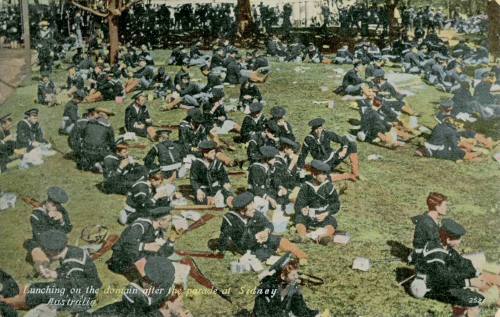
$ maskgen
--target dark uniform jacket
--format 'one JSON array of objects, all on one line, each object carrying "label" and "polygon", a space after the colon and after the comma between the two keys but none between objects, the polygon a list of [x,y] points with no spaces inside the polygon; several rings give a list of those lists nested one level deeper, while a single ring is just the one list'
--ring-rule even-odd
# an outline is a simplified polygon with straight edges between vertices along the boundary
[{"label": "dark uniform jacket", "polygon": [[41,143],[47,143],[47,141],[45,140],[43,131],[38,122],[33,125],[26,119],[19,121],[17,126],[17,130],[16,145],[17,148],[27,148],[29,152],[32,148],[32,143],[35,141]]},{"label": "dark uniform jacket", "polygon": [[265,146],[272,146],[277,147],[277,145],[275,141],[271,139],[270,140],[267,136],[263,136],[262,133],[256,133],[254,134],[253,134],[248,142],[247,152],[247,156],[250,162],[255,162],[260,161],[261,154],[260,151],[260,147]]},{"label": "dark uniform jacket", "polygon": [[4,130],[0,128],[0,172],[1,172],[6,169],[6,166],[9,161],[9,156],[12,155],[15,147],[15,141],[5,141],[4,139],[8,136],[10,135],[10,131],[4,131]]},{"label": "dark uniform jacket", "polygon": [[70,233],[73,227],[70,220],[68,213],[63,206],[59,205],[57,209],[63,216],[62,221],[52,219],[48,214],[46,210],[42,207],[34,209],[30,218],[32,231],[32,239],[27,241],[26,248],[30,251],[39,246],[38,241],[39,238],[42,233],[51,230],[57,230],[66,233]]},{"label": "dark uniform jacket", "polygon": [[129,163],[124,169],[120,168],[120,163],[124,159],[115,154],[110,154],[103,159],[103,171],[104,181],[103,183],[104,191],[108,193],[124,194],[141,178],[148,174],[143,167],[136,163]]},{"label": "dark uniform jacket", "polygon": [[[126,108],[125,113],[125,127],[127,131],[136,133],[139,136],[145,137],[147,134],[146,130],[148,126],[152,126],[152,123],[149,112],[146,106],[136,107],[135,104],[131,104]],[[134,126],[137,124],[145,124],[145,128],[140,129]]]},{"label": "dark uniform jacket", "polygon": [[241,80],[240,82],[241,77],[240,72],[242,68],[240,64],[235,60],[231,60],[227,65],[227,69],[226,82],[227,82],[234,85],[235,84],[240,84]]},{"label": "dark uniform jacket", "polygon": [[[254,99],[258,101],[262,101],[262,96],[260,91],[258,87],[254,84],[250,84],[250,86],[246,87],[243,84],[240,89],[240,96],[239,101],[245,104],[249,103],[248,104],[252,103]],[[252,97],[251,99],[245,99],[243,96],[248,95]]]},{"label": "dark uniform jacket", "polygon": [[65,106],[63,114],[63,119],[65,123],[65,127],[68,127],[76,123],[79,118],[78,104],[73,101],[74,100],[69,100]]},{"label": "dark uniform jacket", "polygon": [[163,198],[158,200],[154,199],[155,191],[152,187],[149,182],[143,180],[139,180],[132,185],[127,195],[126,204],[127,204],[126,209],[135,214],[129,216],[129,223],[138,217],[142,217],[147,216],[148,210],[158,207],[163,206],[167,206],[171,203],[167,198]]},{"label": "dark uniform jacket", "polygon": [[257,317],[287,317],[291,315],[299,317],[313,317],[318,315],[319,311],[310,309],[307,305],[305,301],[299,286],[295,284],[290,286],[284,297],[281,296],[281,286],[276,276],[275,275],[264,278],[258,288],[253,311],[253,315]]},{"label": "dark uniform jacket", "polygon": [[355,86],[356,85],[363,83],[363,80],[354,69],[351,69],[344,75],[342,83],[342,87],[346,88],[347,87],[351,85]]},{"label": "dark uniform jacket", "polygon": [[293,129],[290,123],[288,122],[286,122],[286,124],[287,128],[284,127],[280,125],[278,125],[278,120],[274,118],[270,118],[268,121],[270,122],[274,122],[279,129],[279,131],[277,137],[284,137],[289,139],[295,141],[295,136],[293,132]]},{"label": "dark uniform jacket", "polygon": [[456,129],[451,124],[445,123],[438,123],[434,128],[428,141],[429,144],[433,146],[439,147],[439,149],[430,149],[430,153],[432,157],[433,157],[451,160],[459,160],[463,158],[466,153],[459,147],[460,135]]},{"label": "dark uniform jacket", "polygon": [[[19,289],[18,285],[14,279],[7,273],[0,269],[0,284],[2,287],[0,290],[0,296],[6,298],[13,297],[19,294]],[[16,311],[8,305],[0,301],[0,316],[9,317],[17,317],[18,315]]]},{"label": "dark uniform jacket", "polygon": [[116,273],[121,274],[128,272],[135,262],[144,257],[151,255],[155,255],[170,256],[173,252],[173,248],[172,244],[168,242],[156,253],[144,250],[144,244],[155,242],[155,240],[164,238],[163,231],[154,228],[151,219],[147,218],[137,218],[134,222],[127,227],[122,233],[118,242],[112,248],[113,252],[112,257],[107,261],[108,267],[110,270]]},{"label": "dark uniform jacket", "polygon": [[71,89],[72,87],[76,87],[77,90],[84,90],[85,88],[84,80],[83,79],[80,75],[77,74],[73,76],[68,76],[66,81],[67,85],[66,89]]},{"label": "dark uniform jacket", "polygon": [[220,189],[224,196],[225,198],[230,194],[222,187],[229,182],[228,174],[222,162],[216,159],[210,163],[205,162],[202,158],[197,158],[192,163],[190,174],[190,180],[192,189],[195,196],[199,188],[209,196],[214,196]]},{"label": "dark uniform jacket", "polygon": [[455,250],[450,248],[448,249],[444,248],[440,241],[430,241],[425,246],[423,252],[423,259],[416,268],[418,278],[425,276],[425,282],[428,292],[425,296],[452,304],[468,307],[472,306],[476,306],[482,302],[484,296],[464,288],[470,286],[470,279],[479,275],[470,260],[464,258]]},{"label": "dark uniform jacket", "polygon": [[53,81],[49,81],[48,83],[40,82],[38,85],[37,95],[38,103],[42,104],[46,104],[46,96],[50,94],[56,94],[56,87]]},{"label": "dark uniform jacket", "polygon": [[249,115],[245,116],[241,128],[241,141],[244,143],[248,142],[253,135],[264,131],[267,120],[263,114],[262,114],[257,118],[255,118]]},{"label": "dark uniform jacket", "polygon": [[179,140],[180,144],[182,144],[184,148],[186,153],[192,153],[191,149],[198,146],[199,142],[204,140],[208,140],[209,133],[205,127],[201,123],[195,130],[190,122],[184,121],[180,123],[179,132]]},{"label": "dark uniform jacket", "polygon": [[495,96],[492,94],[490,90],[491,90],[492,84],[488,82],[482,81],[476,85],[474,91],[474,96],[479,103],[483,105],[488,105],[495,104],[496,102]]},{"label": "dark uniform jacket", "polygon": [[385,133],[389,131],[392,126],[385,115],[382,111],[378,111],[370,107],[363,113],[361,120],[361,130],[365,135],[365,141],[371,142],[377,137],[378,133]]},{"label": "dark uniform jacket", "polygon": [[[68,250],[64,258],[60,260],[60,267],[56,270],[58,275],[54,282],[44,282],[31,284],[29,288],[29,294],[27,295],[26,302],[29,307],[34,307],[40,304],[47,303],[51,300],[60,301],[66,301],[65,305],[59,306],[61,310],[68,310],[74,312],[82,312],[91,308],[91,302],[96,299],[97,291],[94,292],[90,290],[99,290],[102,286],[96,267],[86,250],[72,246],[68,246]],[[45,293],[44,294],[36,293],[35,289],[42,289],[47,287],[65,289],[64,293],[49,294]],[[72,300],[80,302],[69,302]]]},{"label": "dark uniform jacket", "polygon": [[413,240],[413,248],[414,248],[411,261],[415,263],[419,262],[422,258],[423,251],[425,246],[428,242],[438,242],[438,244],[440,240],[439,231],[440,227],[427,213],[417,216],[412,219],[415,224],[415,228]]},{"label": "dark uniform jacket", "polygon": [[100,118],[98,120],[88,121],[85,127],[83,134],[83,150],[86,155],[91,154],[95,154],[99,156],[101,160],[109,153],[114,151],[115,146],[114,133],[113,129],[108,121]]},{"label": "dark uniform jacket", "polygon": [[248,190],[256,196],[261,196],[259,197],[265,198],[268,196],[275,198],[277,193],[271,188],[271,169],[268,165],[263,163],[255,162],[249,167],[248,182]]},{"label": "dark uniform jacket", "polygon": [[78,157],[80,154],[82,150],[84,134],[85,129],[89,121],[87,118],[81,118],[76,121],[76,126],[72,129],[68,138],[68,143],[69,147],[73,150],[74,154]]},{"label": "dark uniform jacket", "polygon": [[[155,145],[151,148],[147,154],[144,159],[144,164],[149,170],[153,170],[159,167],[162,172],[166,173],[177,170],[181,167],[183,157],[186,155],[184,147],[180,143],[168,140],[159,143]],[[157,160],[157,163],[154,162]]]},{"label": "dark uniform jacket", "polygon": [[305,164],[305,160],[310,152],[313,158],[313,159],[320,160],[330,165],[337,163],[338,157],[337,153],[331,147],[331,142],[339,143],[341,145],[348,148],[348,153],[346,156],[350,153],[356,153],[356,145],[354,142],[350,142],[344,135],[342,137],[331,131],[323,131],[318,140],[314,135],[310,134],[305,137],[302,147],[298,162],[298,166],[302,168]]},{"label": "dark uniform jacket", "polygon": [[222,221],[220,238],[219,243],[219,250],[223,251],[228,250],[230,244],[234,243],[240,252],[244,254],[246,250],[254,251],[262,246],[256,240],[255,235],[263,230],[268,229],[272,232],[274,228],[271,222],[260,212],[256,212],[253,218],[247,220],[242,217],[238,213],[231,211],[224,216]]},{"label": "dark uniform jacket", "polygon": [[[299,191],[295,205],[296,223],[305,223],[298,218],[303,218],[302,209],[308,207],[310,211],[313,210],[316,215],[328,212],[329,216],[333,216],[338,213],[341,205],[338,194],[331,180],[327,180],[321,184],[316,185],[309,181],[305,182]],[[306,223],[312,226],[318,226],[321,224],[314,219],[312,219],[309,214]]]}]

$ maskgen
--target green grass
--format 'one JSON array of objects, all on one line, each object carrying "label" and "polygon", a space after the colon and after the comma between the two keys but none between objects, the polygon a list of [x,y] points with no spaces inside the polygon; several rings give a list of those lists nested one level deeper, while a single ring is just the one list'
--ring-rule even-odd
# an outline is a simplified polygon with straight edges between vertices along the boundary
[{"label": "green grass", "polygon": [[[472,164],[413,157],[414,148],[392,151],[360,142],[361,172],[365,180],[351,185],[342,198],[341,212],[338,216],[339,229],[349,231],[353,241],[346,246],[336,245],[324,247],[309,244],[302,246],[310,256],[310,264],[303,270],[322,277],[327,281],[325,285],[314,289],[304,288],[304,294],[310,306],[330,310],[334,316],[450,316],[450,306],[429,300],[417,300],[406,294],[396,281],[396,269],[406,267],[404,263],[396,262],[374,266],[369,272],[352,271],[350,267],[355,256],[363,256],[375,260],[390,257],[388,241],[396,240],[410,247],[414,228],[409,217],[425,211],[425,198],[430,191],[438,191],[447,195],[452,205],[449,215],[465,226],[468,231],[462,246],[465,251],[485,251],[490,260],[498,260],[499,244],[499,164],[491,160]],[[308,134],[307,122],[316,117],[324,117],[328,128],[340,133],[347,133],[350,127],[346,120],[358,117],[357,112],[332,92],[342,78],[333,76],[334,65],[306,65],[273,63],[273,73],[268,82],[260,87],[267,102],[266,113],[273,105],[282,105],[288,109],[288,116],[300,141]],[[80,172],[75,168],[75,164],[59,155],[50,158],[41,166],[25,170],[13,170],[0,176],[0,186],[3,191],[32,196],[41,200],[45,198],[47,187],[61,185],[72,197],[67,206],[74,228],[70,236],[70,244],[76,244],[83,226],[99,223],[108,226],[111,232],[119,233],[123,228],[115,222],[125,197],[101,194],[95,186],[102,178],[94,174]],[[228,268],[230,262],[236,258],[229,254],[224,260],[197,260],[202,271],[222,288],[232,288],[233,306],[213,295],[193,296],[184,300],[194,316],[230,316],[241,308],[252,309],[253,295],[239,294],[240,287],[251,288],[257,286],[256,274],[231,274]],[[31,236],[29,221],[31,209],[18,199],[16,207],[0,213],[0,267],[13,275],[22,284],[30,282],[27,278],[32,269],[25,261],[23,241]],[[19,89],[1,108],[1,113],[12,112],[15,121],[22,119],[22,113],[33,106],[33,98],[36,92],[36,81],[32,81]],[[218,236],[221,218],[217,218],[208,224],[184,236],[178,243],[178,249],[206,250],[206,239]],[[416,110],[423,113],[422,122],[432,125],[437,102],[445,96],[429,86],[408,100]],[[60,150],[69,151],[65,138],[57,134],[63,110],[62,105],[54,108],[41,107],[41,124]],[[126,279],[108,271],[104,262],[109,258],[110,252],[96,263],[105,288],[126,286]],[[186,114],[180,110],[163,113],[157,110],[159,102],[149,103],[154,121],[165,123],[178,123]],[[111,119],[115,130],[122,126],[125,106],[116,105],[112,102],[103,102],[91,106],[106,106],[119,114]],[[100,293],[98,306],[112,302],[120,297]],[[336,100],[336,108],[332,110],[311,101]],[[232,178],[233,188],[246,187],[246,177]],[[238,98],[239,87],[229,87],[225,89],[228,98]],[[169,56],[166,51],[158,51],[155,58],[162,63]],[[383,161],[367,161],[366,156],[377,153],[383,156]],[[57,82],[62,83],[65,78],[64,71],[56,73]],[[310,67],[305,73],[294,72],[297,66]],[[145,151],[133,150],[134,157],[143,158]],[[242,147],[238,147],[236,157],[244,157],[245,153]],[[243,115],[232,113],[232,117],[241,123]],[[323,83],[329,88],[329,92],[321,92],[320,87]],[[483,316],[492,316],[494,310],[489,308]],[[191,279],[189,287],[198,288],[197,283]],[[198,71],[194,71],[194,78],[203,78]],[[167,71],[174,72],[177,68],[167,67]]]}]

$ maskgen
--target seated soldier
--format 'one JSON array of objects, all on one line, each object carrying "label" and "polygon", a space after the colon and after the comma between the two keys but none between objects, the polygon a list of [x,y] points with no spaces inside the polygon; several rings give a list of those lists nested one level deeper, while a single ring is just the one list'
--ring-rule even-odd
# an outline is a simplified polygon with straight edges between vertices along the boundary
[{"label": "seated soldier", "polygon": [[188,73],[182,73],[180,76],[180,83],[175,85],[175,90],[170,100],[167,99],[167,104],[163,106],[159,109],[164,111],[171,110],[177,108],[182,105],[191,108],[200,106],[198,99],[199,95],[202,91],[199,85],[191,81],[190,74]]},{"label": "seated soldier", "polygon": [[65,105],[63,114],[63,118],[61,126],[58,133],[62,134],[69,135],[74,128],[80,116],[78,107],[85,97],[85,93],[81,90],[77,90],[72,93],[72,99]]},{"label": "seated soldier", "polygon": [[128,77],[129,75],[129,80],[125,84],[125,93],[128,94],[133,91],[137,89],[146,90],[151,89],[153,85],[154,69],[151,65],[147,65],[145,58],[140,58],[138,68],[135,72],[129,72]]},{"label": "seated soldier", "polygon": [[356,95],[360,95],[362,86],[364,81],[359,75],[360,65],[359,61],[353,64],[353,68],[346,73],[343,78],[342,83],[336,91],[336,92],[341,94]]},{"label": "seated soldier", "polygon": [[291,192],[300,185],[299,177],[298,172],[298,163],[299,155],[297,154],[300,150],[300,144],[294,141],[284,137],[281,137],[279,143],[279,153],[276,157],[276,166],[280,166],[280,168],[285,170],[286,176],[283,185],[287,190],[287,194],[290,198],[290,199],[294,200],[293,196]]},{"label": "seated soldier", "polygon": [[183,159],[186,155],[184,147],[179,142],[171,141],[170,136],[171,130],[165,129],[156,131],[158,139],[158,143],[154,145],[148,152],[144,158],[144,165],[151,171],[158,169],[163,173],[164,178],[173,183],[177,177],[182,178],[186,176],[186,168],[183,164]]},{"label": "seated soldier", "polygon": [[478,274],[471,261],[461,256],[456,250],[460,244],[462,236],[467,232],[461,225],[450,219],[443,219],[439,234],[439,241],[430,241],[424,246],[423,257],[416,269],[417,275],[411,286],[411,291],[414,296],[418,298],[428,298],[444,302],[453,305],[455,312],[462,310],[460,316],[466,315],[471,316],[480,316],[480,309],[479,305],[483,302],[484,296],[469,288],[471,287],[482,290],[486,289],[490,276]]},{"label": "seated soldier", "polygon": [[67,238],[65,233],[60,231],[51,229],[42,233],[39,238],[40,247],[43,253],[45,253],[51,262],[59,261],[60,265],[56,270],[45,268],[43,274],[54,281],[33,283],[24,287],[19,295],[9,298],[4,298],[0,300],[9,305],[15,309],[31,309],[41,304],[48,304],[50,310],[52,310],[51,315],[56,316],[58,311],[65,311],[71,314],[77,314],[82,313],[88,310],[95,304],[95,300],[102,284],[95,265],[87,251],[81,248],[67,245]]},{"label": "seated soldier", "polygon": [[265,275],[260,279],[260,283],[257,289],[253,311],[254,316],[261,316],[265,317],[278,316],[292,316],[311,317],[320,317],[319,311],[310,309],[307,305],[301,291],[299,284],[299,261],[292,257],[290,253],[287,253],[268,269]]},{"label": "seated soldier", "polygon": [[119,217],[119,223],[124,224],[130,223],[140,217],[147,217],[148,213],[148,210],[158,207],[169,206],[176,187],[170,184],[165,184],[163,174],[160,172],[151,172],[148,177],[148,180],[139,179],[137,182],[132,185],[127,195],[126,203],[124,209],[121,210]]},{"label": "seated soldier", "polygon": [[409,257],[409,262],[418,265],[417,263],[422,259],[424,247],[430,241],[439,242],[439,231],[441,219],[447,214],[448,206],[448,201],[445,195],[435,192],[430,192],[427,199],[428,212],[414,217],[412,217],[412,221],[415,225],[415,229],[413,239],[413,251]]},{"label": "seated soldier", "polygon": [[68,144],[72,151],[73,158],[77,163],[78,169],[82,169],[79,165],[81,161],[82,148],[83,144],[83,134],[88,123],[92,121],[96,120],[97,114],[95,108],[88,108],[86,113],[81,117],[83,118],[78,119],[68,138]]},{"label": "seated soldier", "polygon": [[212,141],[206,140],[199,143],[198,148],[202,156],[201,158],[197,158],[192,163],[190,174],[190,181],[192,189],[196,199],[196,203],[220,206],[230,205],[233,198],[233,194],[231,191],[231,185],[229,181],[228,174],[221,161],[216,158],[216,144]]},{"label": "seated soldier", "polygon": [[277,208],[277,200],[278,191],[272,187],[272,181],[280,182],[274,178],[278,175],[273,175],[274,170],[273,167],[275,163],[275,158],[279,153],[276,147],[265,145],[259,147],[258,156],[253,158],[259,158],[249,166],[248,173],[248,191],[254,195],[257,209],[264,214],[266,214],[270,205],[273,210]]},{"label": "seated soldier", "polygon": [[445,117],[442,122],[437,124],[432,131],[431,135],[423,147],[417,149],[415,155],[423,157],[432,157],[456,161],[466,160],[467,161],[479,161],[480,152],[473,152],[472,146],[464,140],[462,140],[460,135],[453,123],[453,119],[450,117]]},{"label": "seated soldier", "polygon": [[131,132],[135,133],[138,137],[147,137],[152,141],[156,136],[156,130],[152,126],[152,120],[149,113],[146,103],[146,97],[140,92],[131,97],[135,101],[127,107],[125,111],[125,128],[127,132]]},{"label": "seated soldier", "polygon": [[126,317],[141,316],[172,316],[193,317],[183,308],[182,293],[175,283],[174,285],[176,269],[172,262],[167,258],[163,256],[148,256],[145,261],[141,274],[127,285],[121,300],[105,306],[93,312],[88,316],[97,317],[122,316]]},{"label": "seated soldier", "polygon": [[480,113],[482,118],[487,119],[497,118],[500,114],[500,96],[493,94],[491,90],[496,81],[496,76],[494,72],[490,72],[488,73],[484,73],[481,82],[476,85],[474,89],[474,97],[481,105],[480,109]]},{"label": "seated soldier", "polygon": [[[302,169],[305,165],[305,160],[310,152],[313,159],[322,161],[331,167],[331,173],[345,158],[349,157],[351,164],[351,173],[337,174],[332,176],[332,180],[349,180],[356,181],[359,177],[359,163],[356,143],[348,140],[346,136],[342,137],[331,131],[328,131],[323,127],[325,120],[321,118],[312,119],[308,124],[312,130],[309,135],[305,137],[299,159],[298,166]],[[336,151],[332,151],[331,144],[332,141],[341,144],[342,148]]]},{"label": "seated soldier", "polygon": [[307,264],[307,255],[294,244],[285,238],[272,234],[274,228],[271,222],[261,213],[255,210],[254,195],[249,192],[244,192],[236,197],[233,202],[233,207],[234,211],[231,211],[224,216],[222,221],[220,237],[209,241],[209,248],[219,250],[223,252],[228,251],[244,254],[250,250],[259,260],[263,261],[267,260],[270,256],[275,255],[278,250],[284,252],[290,252],[300,260],[301,264]]},{"label": "seated soldier", "polygon": [[159,67],[156,75],[154,79],[155,92],[157,97],[160,98],[164,99],[168,96],[167,95],[173,92],[174,88],[172,77],[165,71],[165,67],[161,66],[163,67]]},{"label": "seated soldier", "polygon": [[374,72],[374,77],[372,81],[372,88],[379,96],[383,97],[386,104],[392,108],[399,112],[403,112],[411,116],[419,115],[410,107],[408,103],[403,100],[407,95],[400,93],[385,77],[385,71],[381,69]]},{"label": "seated soldier", "polygon": [[330,177],[330,169],[329,165],[318,160],[313,160],[311,164],[312,170],[312,181],[306,181],[299,191],[295,205],[295,220],[298,237],[298,241],[302,242],[306,241],[308,232],[312,229],[321,229],[315,241],[325,246],[332,241],[337,226],[337,222],[334,216],[340,210],[340,202],[338,194]]},{"label": "seated soldier", "polygon": [[255,84],[250,82],[249,80],[244,80],[240,87],[240,95],[239,100],[238,109],[246,113],[250,113],[249,106],[254,102],[262,102],[262,97],[261,93],[259,89]]},{"label": "seated soldier", "polygon": [[91,170],[99,172],[97,173],[102,173],[102,163],[104,158],[110,153],[114,152],[115,147],[114,132],[112,127],[107,117],[115,114],[106,108],[96,108],[97,119],[88,121],[82,133],[82,151],[80,157],[80,163],[77,165],[84,170]]},{"label": "seated soldier", "polygon": [[42,250],[40,247],[40,235],[44,232],[51,230],[57,230],[66,233],[70,233],[73,227],[70,221],[69,215],[65,208],[62,205],[68,202],[69,198],[66,192],[62,189],[58,187],[49,187],[47,194],[48,197],[46,201],[42,203],[40,207],[36,207],[33,211],[31,216],[32,238],[25,241],[24,246],[29,253],[27,257],[33,264],[36,272],[40,273],[45,278],[44,269],[48,261],[47,255]]},{"label": "seated soldier", "polygon": [[272,108],[271,109],[271,117],[268,122],[275,122],[279,128],[279,132],[277,135],[279,138],[284,137],[289,139],[295,141],[295,138],[291,124],[287,121],[285,117],[287,113],[285,108],[284,108],[280,106],[276,106]]},{"label": "seated soldier", "polygon": [[262,111],[263,109],[263,104],[259,102],[254,102],[250,104],[249,108],[250,114],[246,115],[244,119],[241,127],[241,131],[240,142],[245,143],[249,141],[254,134],[263,132],[264,130],[267,119],[265,117]]},{"label": "seated soldier", "polygon": [[56,97],[57,91],[56,86],[53,81],[49,79],[49,73],[42,73],[42,80],[38,83],[37,98],[37,102],[43,105],[54,106],[57,102]]},{"label": "seated soldier", "polygon": [[350,53],[348,49],[348,45],[345,45],[337,51],[334,61],[337,64],[352,64],[354,59],[354,56]]},{"label": "seated soldier", "polygon": [[320,51],[313,43],[309,43],[309,45],[306,50],[305,54],[305,58],[309,58],[310,62],[317,64],[323,63],[324,64],[331,64],[332,62],[330,59],[326,58],[322,55]]},{"label": "seated soldier", "polygon": [[240,132],[241,128],[239,124],[228,118],[228,116],[224,107],[224,93],[223,86],[219,87],[215,87],[212,91],[212,97],[210,97],[209,102],[204,103],[203,108],[203,112],[205,120],[205,123],[211,134],[215,139],[213,140],[220,144],[220,142],[217,136],[220,134],[227,134],[232,131],[238,133]]},{"label": "seated soldier", "polygon": [[278,147],[279,136],[278,138],[279,129],[278,125],[274,122],[269,121],[265,124],[265,128],[263,132],[253,134],[248,142],[247,151],[247,157],[250,163],[256,162],[260,160],[260,149],[263,145]]},{"label": "seated soldier", "polygon": [[113,252],[111,258],[106,262],[110,270],[114,273],[124,275],[130,282],[140,276],[138,270],[138,261],[146,257],[155,255],[168,257],[173,254],[174,250],[173,243],[167,239],[164,234],[171,226],[172,215],[170,207],[164,206],[150,209],[147,213],[142,217],[136,219],[122,231],[119,241],[112,248]]},{"label": "seated soldier", "polygon": [[79,90],[83,92],[85,92],[85,87],[84,78],[78,73],[75,65],[71,65],[66,69],[68,70],[68,74],[66,82],[66,87],[68,96],[70,96],[74,93]]},{"label": "seated soldier", "polygon": [[16,146],[17,149],[24,149],[28,152],[45,144],[49,142],[45,139],[43,131],[39,123],[39,113],[38,109],[34,108],[29,110],[24,113],[24,119],[20,121],[17,125]]},{"label": "seated soldier", "polygon": [[11,132],[12,125],[12,121],[11,114],[8,114],[0,117],[0,174],[7,170],[7,164],[11,161],[11,157],[16,151],[15,141],[16,137]]},{"label": "seated soldier", "polygon": [[110,154],[103,159],[103,175],[104,179],[103,184],[103,192],[108,193],[125,195],[138,180],[144,178],[148,173],[144,167],[135,162],[132,156],[129,155],[129,149],[128,144],[124,143],[116,144],[115,152],[114,154]]}]

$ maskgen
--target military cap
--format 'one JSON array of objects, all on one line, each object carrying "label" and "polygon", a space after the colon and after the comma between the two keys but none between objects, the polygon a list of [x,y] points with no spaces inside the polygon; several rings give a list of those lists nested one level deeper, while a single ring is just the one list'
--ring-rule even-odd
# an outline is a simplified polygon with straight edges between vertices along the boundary
[{"label": "military cap", "polygon": [[174,282],[175,278],[175,269],[172,263],[168,258],[160,256],[148,256],[146,262],[144,269],[145,276],[152,282],[156,285],[161,287],[167,290],[170,289]]},{"label": "military cap", "polygon": [[201,151],[206,152],[210,151],[216,148],[216,143],[210,140],[202,140],[198,145],[198,147]]},{"label": "military cap", "polygon": [[275,157],[279,152],[274,146],[265,146],[267,145],[259,147],[259,151],[260,153],[262,158],[267,159],[271,159]]},{"label": "military cap", "polygon": [[34,116],[38,116],[39,110],[37,108],[33,108],[29,110],[28,110],[25,112],[24,113],[25,116],[29,116],[33,115]]},{"label": "military cap", "polygon": [[165,129],[158,129],[160,130],[156,130],[156,134],[159,135],[164,135],[164,134],[168,135],[173,132],[171,131],[173,130]]},{"label": "military cap", "polygon": [[374,77],[377,78],[383,78],[385,75],[385,71],[382,69],[375,69],[373,73]]},{"label": "military cap", "polygon": [[290,146],[293,150],[297,151],[300,147],[300,144],[288,138],[284,137],[280,137],[280,141],[279,139],[281,145],[286,145]]},{"label": "military cap", "polygon": [[251,113],[256,113],[261,112],[263,108],[263,104],[260,102],[254,102],[250,104],[249,109]]},{"label": "military cap", "polygon": [[313,160],[311,163],[311,167],[315,170],[320,172],[329,173],[331,170],[330,166],[326,163],[323,162],[319,160]]},{"label": "military cap", "polygon": [[454,103],[453,100],[449,99],[444,101],[443,100],[440,104],[441,109],[442,108],[449,109],[454,107]]},{"label": "military cap", "polygon": [[9,113],[1,117],[0,118],[0,123],[2,123],[8,119],[9,117],[10,119],[11,113]]},{"label": "military cap", "polygon": [[451,238],[455,238],[457,239],[461,237],[466,234],[466,231],[463,226],[462,226],[453,220],[448,218],[442,220],[441,227],[450,237]]},{"label": "military cap", "polygon": [[56,203],[63,204],[67,202],[68,202],[69,198],[67,194],[62,188],[58,187],[50,187],[48,190],[47,195],[49,200]]},{"label": "military cap", "polygon": [[293,255],[289,252],[287,252],[279,259],[269,268],[269,272],[272,274],[280,274],[289,262],[293,259]]},{"label": "military cap", "polygon": [[283,118],[286,114],[286,110],[282,107],[280,106],[276,106],[271,109],[271,113],[272,117],[279,119]]},{"label": "military cap", "polygon": [[243,192],[234,198],[233,203],[233,207],[236,209],[242,209],[249,205],[254,199],[254,195],[250,192]]},{"label": "military cap", "polygon": [[204,119],[203,114],[197,108],[197,110],[190,114],[191,121],[195,123],[203,123]]},{"label": "military cap", "polygon": [[325,120],[321,118],[316,118],[310,121],[309,121],[308,125],[313,129],[315,129],[322,126],[325,122]]},{"label": "military cap", "polygon": [[112,116],[116,114],[110,110],[105,108],[99,107],[94,110],[99,113],[104,113],[108,115],[108,116]]},{"label": "military cap", "polygon": [[66,247],[68,240],[66,234],[62,231],[51,229],[40,234],[39,239],[40,247],[45,251],[53,253],[58,253],[62,251]]},{"label": "military cap", "polygon": [[134,100],[135,100],[139,97],[144,95],[144,92],[141,90],[137,92],[132,96],[133,101]]},{"label": "military cap", "polygon": [[82,100],[86,97],[85,92],[81,89],[77,90],[73,93],[73,98],[77,98]]},{"label": "military cap", "polygon": [[149,210],[149,214],[151,218],[156,219],[158,219],[168,215],[171,213],[171,207],[163,206],[161,207],[159,207]]}]

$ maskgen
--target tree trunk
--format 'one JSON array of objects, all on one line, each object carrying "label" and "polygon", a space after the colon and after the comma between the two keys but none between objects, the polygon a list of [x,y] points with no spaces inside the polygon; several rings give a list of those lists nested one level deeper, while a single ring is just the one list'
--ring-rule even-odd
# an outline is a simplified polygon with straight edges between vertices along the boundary
[{"label": "tree trunk", "polygon": [[494,59],[494,64],[500,56],[500,0],[489,0],[487,6],[487,11],[489,23],[489,32],[488,36],[490,47],[490,53]]},{"label": "tree trunk", "polygon": [[238,30],[241,35],[244,36],[247,30],[249,30],[252,22],[251,15],[251,9],[250,0],[238,0],[239,14],[239,23]]},{"label": "tree trunk", "polygon": [[107,16],[108,22],[109,36],[110,50],[109,55],[110,53],[110,63],[111,65],[115,64],[117,57],[120,43],[119,42],[119,26],[118,28],[119,20],[119,16],[113,15],[114,14],[109,14],[108,18]]},{"label": "tree trunk", "polygon": [[25,72],[26,78],[31,78],[31,41],[29,15],[29,7],[28,0],[21,0],[22,10],[23,33],[24,48],[25,58]]},{"label": "tree trunk", "polygon": [[386,7],[389,20],[389,37],[392,41],[393,40],[399,37],[399,32],[400,32],[397,19],[396,20],[395,13],[395,9],[396,9],[399,2],[399,0],[388,0],[390,1],[386,1]]}]

